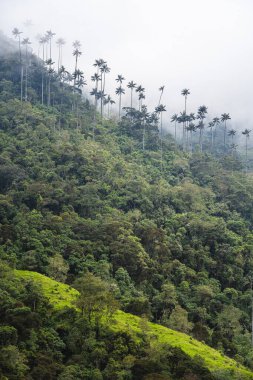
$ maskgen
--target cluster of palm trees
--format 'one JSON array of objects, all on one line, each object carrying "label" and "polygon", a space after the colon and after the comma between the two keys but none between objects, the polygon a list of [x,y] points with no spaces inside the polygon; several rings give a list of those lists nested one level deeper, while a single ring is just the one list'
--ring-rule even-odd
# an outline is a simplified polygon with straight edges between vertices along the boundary
[{"label": "cluster of palm trees", "polygon": [[[190,90],[186,88],[180,92],[184,98],[184,108],[181,113],[172,115],[171,122],[174,123],[174,133],[175,141],[179,141],[178,125],[182,125],[181,140],[183,150],[192,153],[194,145],[198,145],[200,151],[203,151],[204,132],[207,126],[210,131],[210,142],[208,145],[212,153],[215,145],[215,140],[219,125],[223,125],[223,139],[224,151],[227,147],[227,135],[231,141],[231,147],[234,152],[236,148],[234,141],[236,133],[235,129],[227,130],[227,123],[231,118],[228,113],[224,113],[219,117],[214,117],[207,125],[206,121],[208,110],[205,105],[200,106],[195,114],[188,112],[187,101],[190,94]],[[63,65],[62,53],[65,40],[59,37],[56,41],[58,52],[57,70],[53,68],[54,63],[52,59],[52,44],[55,34],[51,30],[47,30],[44,36],[40,36],[39,41],[42,51],[42,56],[39,61],[42,65],[41,76],[41,103],[51,106],[51,82],[53,77],[58,79],[63,88],[65,82],[70,89],[71,87],[73,94],[77,93],[82,94],[82,89],[87,83],[84,78],[84,74],[79,67],[79,59],[82,54],[81,49],[81,43],[77,40],[73,42],[73,46],[74,68],[73,73],[68,72]],[[115,79],[117,86],[114,93],[119,97],[118,106],[118,120],[121,121],[122,117],[122,109],[127,117],[130,117],[130,121],[136,120],[140,122],[143,130],[142,137],[142,149],[145,150],[145,139],[146,129],[150,124],[155,123],[159,128],[160,136],[161,166],[163,161],[163,140],[164,136],[163,125],[163,114],[166,110],[166,106],[161,103],[165,86],[159,87],[159,97],[157,105],[152,113],[148,112],[147,106],[143,104],[145,97],[145,89],[142,85],[138,85],[132,80],[128,82],[126,86],[130,91],[130,105],[127,107],[122,107],[122,96],[125,95],[126,91],[123,85],[125,79],[123,75],[119,74]],[[110,118],[111,114],[111,107],[115,102],[110,94],[106,94],[106,80],[107,76],[110,72],[110,68],[104,59],[100,58],[95,60],[94,66],[97,70],[91,77],[91,81],[95,84],[90,93],[94,98],[94,117],[93,138],[95,138],[95,127],[98,110],[102,122],[104,115],[104,108],[107,107],[107,117]],[[17,27],[12,30],[14,37],[18,40],[19,50],[20,78],[20,100],[28,101],[29,51],[29,46],[31,43],[28,37],[21,40],[21,32]],[[242,133],[246,138],[246,163],[248,156],[248,140],[250,136],[250,130],[246,129]],[[72,108],[79,121],[79,114],[78,101],[73,101]],[[194,142],[194,135],[198,130],[198,143]],[[134,102],[134,92],[138,96],[134,104],[138,104],[136,108],[133,106]]]}]

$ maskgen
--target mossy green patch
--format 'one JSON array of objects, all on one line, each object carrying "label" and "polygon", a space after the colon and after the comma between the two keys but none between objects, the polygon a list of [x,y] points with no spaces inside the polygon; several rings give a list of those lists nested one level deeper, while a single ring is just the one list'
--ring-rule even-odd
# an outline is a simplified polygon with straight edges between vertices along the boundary
[{"label": "mossy green patch", "polygon": [[[225,371],[229,374],[231,380],[235,378],[242,380],[253,379],[253,373],[233,360],[225,356],[218,351],[202,343],[183,333],[175,331],[160,325],[149,322],[145,322],[140,318],[131,314],[125,313],[122,311],[117,311],[114,316],[114,322],[109,327],[114,331],[129,331],[135,339],[139,340],[143,338],[143,334],[151,338],[152,345],[167,344],[172,346],[181,348],[185,353],[192,357],[197,355],[205,361],[207,367],[214,373],[221,371]],[[45,295],[54,308],[59,309],[65,307],[75,307],[75,301],[78,296],[79,292],[67,285],[56,281],[38,273],[34,272],[19,270],[15,270],[16,277],[26,280],[32,280],[40,285]]]},{"label": "mossy green patch", "polygon": [[32,280],[41,286],[44,294],[48,299],[50,303],[54,308],[59,309],[66,307],[74,307],[75,300],[78,296],[79,292],[73,288],[65,284],[56,281],[50,278],[36,272],[27,271],[21,270],[15,270],[15,274],[17,277],[27,281]]}]

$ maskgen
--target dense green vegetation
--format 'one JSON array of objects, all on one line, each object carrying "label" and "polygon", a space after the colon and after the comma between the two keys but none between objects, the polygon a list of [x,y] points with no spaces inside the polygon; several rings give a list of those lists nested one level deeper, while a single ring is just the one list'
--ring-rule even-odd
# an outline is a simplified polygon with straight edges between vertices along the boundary
[{"label": "dense green vegetation", "polygon": [[[27,100],[20,100],[20,66],[18,52],[0,58],[0,255],[2,272],[1,281],[1,321],[2,335],[0,357],[1,364],[6,362],[2,369],[2,378],[17,379],[153,379],[222,379],[243,378],[235,373],[210,373],[201,359],[192,357],[166,341],[155,353],[144,329],[140,342],[135,340],[123,329],[112,331],[100,323],[106,315],[109,319],[117,308],[190,335],[253,369],[253,349],[250,345],[253,261],[252,208],[252,176],[242,171],[242,164],[233,150],[218,151],[216,155],[208,153],[206,136],[201,136],[201,149],[184,153],[171,136],[159,134],[157,117],[149,118],[145,124],[139,114],[128,109],[118,123],[97,114],[93,106],[71,87],[52,74],[47,73],[39,60],[32,56],[27,79]],[[70,284],[80,290],[82,296],[77,305],[83,312],[61,308],[53,311],[45,295],[34,281],[26,283],[14,278],[10,267],[42,273],[60,282]],[[41,72],[50,77],[50,104],[41,104]],[[125,313],[118,315],[124,325]],[[90,295],[86,279],[92,286]]]}]

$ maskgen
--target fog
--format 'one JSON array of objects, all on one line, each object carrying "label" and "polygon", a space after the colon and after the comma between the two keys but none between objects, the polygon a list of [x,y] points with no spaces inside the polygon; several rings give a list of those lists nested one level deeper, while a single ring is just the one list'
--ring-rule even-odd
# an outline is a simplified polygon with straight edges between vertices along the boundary
[{"label": "fog", "polygon": [[[31,38],[34,53],[38,53],[38,43],[35,36],[43,33],[50,29],[56,33],[54,40],[62,36],[66,41],[63,51],[63,64],[70,70],[74,71],[74,58],[72,54],[72,42],[77,39],[82,42],[81,55],[79,67],[85,74],[88,85],[85,91],[89,92],[92,87],[90,77],[95,71],[93,65],[95,58],[104,58],[112,71],[107,77],[106,93],[112,95],[115,101],[116,74],[123,74],[127,81],[133,80],[146,88],[146,104],[150,107],[156,107],[159,96],[158,88],[162,85],[166,85],[162,102],[166,104],[167,112],[164,118],[168,124],[171,116],[174,112],[178,113],[183,110],[184,100],[180,92],[184,88],[190,88],[191,94],[188,99],[189,111],[196,112],[197,107],[203,104],[207,106],[210,117],[218,116],[223,112],[229,113],[232,119],[229,124],[234,128],[251,128],[251,112],[253,99],[251,85],[253,78],[253,51],[252,47],[253,25],[252,20],[253,2],[249,0],[109,0],[36,1],[25,0],[1,0],[0,28],[6,35],[11,36],[12,28],[17,27],[24,32],[22,36]],[[53,59],[57,63],[57,49],[54,42]],[[129,105],[127,95],[122,105]],[[32,25],[24,24],[26,20],[32,20]]]}]

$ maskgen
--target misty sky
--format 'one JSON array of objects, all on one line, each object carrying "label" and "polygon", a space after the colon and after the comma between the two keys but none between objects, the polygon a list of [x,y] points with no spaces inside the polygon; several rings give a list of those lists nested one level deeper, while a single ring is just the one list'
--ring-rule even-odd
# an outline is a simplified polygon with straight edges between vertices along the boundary
[{"label": "misty sky", "polygon": [[[151,107],[156,106],[159,98],[158,87],[165,85],[163,102],[167,108],[167,115],[163,117],[168,121],[172,113],[182,111],[184,102],[180,89],[189,88],[191,92],[189,99],[189,110],[194,113],[197,107],[203,104],[207,106],[211,118],[224,112],[228,113],[232,116],[231,127],[251,128],[251,112],[253,100],[251,85],[253,81],[253,25],[252,21],[253,7],[253,0],[136,0],[75,0],[69,1],[61,0],[0,0],[1,9],[0,27],[9,37],[14,26],[24,31],[24,36],[29,36],[34,43],[34,52],[39,49],[34,35],[41,34],[50,29],[58,35],[54,38],[63,37],[67,43],[64,48],[64,65],[69,69],[74,68],[74,59],[72,55],[72,42],[76,39],[81,40],[83,53],[80,62],[80,68],[84,72],[89,85],[87,90],[91,89],[90,76],[94,71],[92,64],[97,57],[105,59],[112,70],[108,77],[106,92],[116,97],[113,93],[117,74],[123,74],[127,80],[133,80],[146,88],[146,103]],[[34,25],[28,28],[23,25],[26,19],[31,19]],[[56,46],[53,59],[57,60]]]}]

